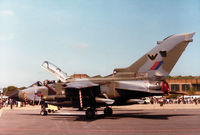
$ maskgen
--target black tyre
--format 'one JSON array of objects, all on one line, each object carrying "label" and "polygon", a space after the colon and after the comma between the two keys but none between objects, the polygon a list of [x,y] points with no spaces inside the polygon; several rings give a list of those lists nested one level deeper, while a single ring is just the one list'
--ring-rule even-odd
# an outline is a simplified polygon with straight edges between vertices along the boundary
[{"label": "black tyre", "polygon": [[95,114],[95,110],[90,108],[86,110],[86,118],[90,119],[94,118]]},{"label": "black tyre", "polygon": [[110,107],[106,107],[104,110],[104,115],[108,115],[106,116],[111,115],[112,115],[113,111]]},{"label": "black tyre", "polygon": [[48,109],[48,113],[51,113],[53,111],[50,109]]}]

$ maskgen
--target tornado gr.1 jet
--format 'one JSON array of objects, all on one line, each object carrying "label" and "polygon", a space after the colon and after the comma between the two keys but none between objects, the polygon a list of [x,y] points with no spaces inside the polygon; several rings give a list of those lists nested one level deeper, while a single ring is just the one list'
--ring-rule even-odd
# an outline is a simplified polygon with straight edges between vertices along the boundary
[{"label": "tornado gr.1 jet", "polygon": [[41,112],[42,116],[47,114],[46,107],[46,103],[59,106],[68,106],[78,108],[81,110],[86,109],[86,117],[91,118],[95,116],[96,108],[101,107],[105,107],[104,112],[105,115],[111,115],[113,112],[110,106],[116,106],[134,104],[135,100],[143,97],[164,95],[169,93],[169,86],[165,80],[169,75],[174,66],[175,65],[185,49],[187,47],[188,43],[193,41],[193,35],[196,33],[192,32],[194,33],[178,34],[172,35],[168,37],[161,41],[158,41],[156,46],[138,60],[129,66],[125,68],[118,68],[114,69],[112,74],[101,78],[79,78],[81,79],[67,77],[67,75],[60,69],[46,60],[41,66],[48,71],[54,74],[61,82],[54,85],[55,90],[56,94],[53,95],[43,96],[43,103]]},{"label": "tornado gr.1 jet", "polygon": [[[42,67],[57,76],[62,82],[55,84],[56,95],[53,95],[44,97],[45,102],[50,104],[57,105],[70,106],[78,108],[81,110],[86,109],[86,117],[91,118],[95,116],[96,108],[101,107],[105,107],[104,112],[105,115],[109,115],[113,112],[110,106],[128,105],[136,102],[132,99],[136,99],[149,96],[155,96],[167,94],[169,93],[169,86],[165,80],[169,75],[169,74],[187,46],[189,42],[193,42],[193,35],[196,33],[188,33],[184,34],[178,34],[172,35],[168,37],[161,41],[158,41],[156,46],[151,50],[131,65],[125,68],[118,68],[114,69],[112,74],[101,78],[82,78],[78,79],[74,78],[68,78],[65,73],[55,66],[47,61],[42,64]],[[45,105],[43,105],[41,112],[43,112],[42,114],[46,115]],[[53,65],[56,68],[51,68],[51,65]]]}]

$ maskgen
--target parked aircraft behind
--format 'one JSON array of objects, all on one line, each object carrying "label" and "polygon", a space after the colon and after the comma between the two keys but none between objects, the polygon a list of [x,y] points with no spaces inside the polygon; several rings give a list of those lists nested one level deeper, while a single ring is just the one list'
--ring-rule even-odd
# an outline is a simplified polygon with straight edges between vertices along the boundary
[{"label": "parked aircraft behind", "polygon": [[33,104],[37,104],[42,101],[42,97],[45,96],[50,95],[54,95],[56,94],[56,90],[55,92],[54,87],[55,81],[51,81],[47,80],[45,81],[44,82],[44,83],[39,82],[41,81],[37,81],[37,82],[22,90],[15,90],[13,93],[9,95],[9,98],[13,99],[17,101],[28,102],[26,103]]}]

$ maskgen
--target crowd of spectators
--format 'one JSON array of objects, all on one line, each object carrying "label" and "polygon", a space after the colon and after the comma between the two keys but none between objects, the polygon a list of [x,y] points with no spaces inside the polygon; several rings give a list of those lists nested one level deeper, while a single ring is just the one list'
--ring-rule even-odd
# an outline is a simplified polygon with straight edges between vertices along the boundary
[{"label": "crowd of spectators", "polygon": [[5,107],[7,107],[9,104],[9,100],[6,98],[2,98],[4,99],[0,99],[0,108]]},{"label": "crowd of spectators", "polygon": [[151,97],[150,99],[150,103],[153,104],[200,104],[200,98],[194,97],[188,97],[186,98],[183,96],[175,98],[158,97]]}]

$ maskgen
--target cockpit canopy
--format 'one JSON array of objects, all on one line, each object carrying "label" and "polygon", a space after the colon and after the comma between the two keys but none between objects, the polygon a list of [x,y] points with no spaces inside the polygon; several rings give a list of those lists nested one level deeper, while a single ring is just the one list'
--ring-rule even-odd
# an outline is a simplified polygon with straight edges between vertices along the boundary
[{"label": "cockpit canopy", "polygon": [[66,81],[68,77],[67,77],[66,73],[65,73],[59,68],[53,64],[47,61],[44,61],[42,65],[42,67],[48,71],[49,72],[56,76],[57,78],[63,82],[65,82]]}]

